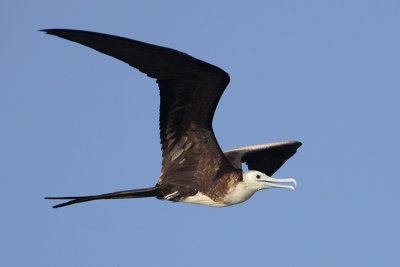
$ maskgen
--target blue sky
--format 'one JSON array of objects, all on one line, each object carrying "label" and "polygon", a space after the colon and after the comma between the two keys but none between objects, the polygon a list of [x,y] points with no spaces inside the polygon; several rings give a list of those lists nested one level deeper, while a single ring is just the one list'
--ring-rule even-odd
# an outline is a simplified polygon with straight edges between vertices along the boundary
[{"label": "blue sky", "polygon": [[[1,50],[0,81],[0,186],[1,190],[0,255],[2,266],[314,266],[397,266],[399,239],[399,164],[400,34],[400,2],[396,1],[137,1],[6,1],[0,10]],[[96,201],[55,210],[50,207],[59,202],[42,200],[44,196],[85,195],[152,186],[158,180],[161,158],[158,131],[158,90],[154,81],[123,63],[82,46],[36,31],[45,28],[67,28],[97,31],[127,37],[177,49],[222,68],[230,74],[231,81],[220,102],[214,120],[215,133],[222,149],[283,140],[298,140],[304,142],[297,154],[276,173],[276,177],[295,177],[299,184],[296,192],[276,189],[259,192],[246,203],[226,208],[216,208],[148,199]]]}]

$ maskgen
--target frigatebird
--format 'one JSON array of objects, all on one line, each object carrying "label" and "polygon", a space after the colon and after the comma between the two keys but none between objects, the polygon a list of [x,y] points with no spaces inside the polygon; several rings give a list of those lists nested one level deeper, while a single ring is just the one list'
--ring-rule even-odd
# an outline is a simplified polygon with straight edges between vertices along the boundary
[{"label": "frigatebird", "polygon": [[[246,201],[257,191],[270,188],[289,188],[294,190],[297,184],[294,178],[278,179],[270,177],[297,151],[302,142],[292,141],[279,142],[243,147],[222,152],[213,131],[212,121],[219,100],[230,80],[230,76],[222,69],[176,50],[125,38],[94,32],[64,29],[47,29],[41,31],[84,45],[125,62],[157,81],[160,94],[160,116],[159,120],[162,155],[162,166],[159,180],[154,187],[122,191],[100,195],[67,197],[46,197],[46,199],[66,199],[70,201],[52,207],[57,208],[69,205],[93,200],[154,197],[175,202],[183,202],[218,207],[229,206]],[[241,163],[247,163],[249,171],[243,172]],[[280,183],[294,183],[289,185]]]}]

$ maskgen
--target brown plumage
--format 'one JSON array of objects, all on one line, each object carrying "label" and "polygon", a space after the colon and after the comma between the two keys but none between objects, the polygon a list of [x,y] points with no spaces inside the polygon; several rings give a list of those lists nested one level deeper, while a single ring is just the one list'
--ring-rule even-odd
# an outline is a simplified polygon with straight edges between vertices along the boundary
[{"label": "brown plumage", "polygon": [[[230,80],[229,75],[222,69],[175,50],[125,38],[98,33],[75,30],[53,29],[43,31],[50,34],[79,43],[121,60],[151,77],[156,79],[160,90],[160,134],[163,160],[160,178],[155,187],[150,188],[124,191],[95,196],[75,197],[56,197],[47,199],[73,199],[68,202],[54,206],[55,208],[86,201],[99,199],[148,197],[154,197],[176,201],[180,201],[199,192],[205,195],[214,201],[222,201],[229,189],[242,181],[241,162],[247,162],[250,169],[264,170],[266,174],[271,175],[289,158],[294,154],[301,143],[297,142],[290,142],[280,146],[257,147],[254,151],[250,147],[229,151],[224,154],[218,144],[212,128],[212,120],[219,100]],[[255,155],[260,157],[257,161]]]}]

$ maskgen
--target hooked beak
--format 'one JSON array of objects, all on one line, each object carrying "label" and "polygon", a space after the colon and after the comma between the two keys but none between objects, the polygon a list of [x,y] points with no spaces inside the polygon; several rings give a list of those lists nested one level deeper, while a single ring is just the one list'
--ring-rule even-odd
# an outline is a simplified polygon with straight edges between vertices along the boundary
[{"label": "hooked beak", "polygon": [[[259,182],[263,182],[264,188],[261,189],[274,188],[285,188],[292,189],[294,192],[297,185],[297,183],[295,179],[293,178],[277,179],[277,178],[268,177],[265,179],[259,180]],[[278,183],[293,183],[293,185],[277,184]]]}]

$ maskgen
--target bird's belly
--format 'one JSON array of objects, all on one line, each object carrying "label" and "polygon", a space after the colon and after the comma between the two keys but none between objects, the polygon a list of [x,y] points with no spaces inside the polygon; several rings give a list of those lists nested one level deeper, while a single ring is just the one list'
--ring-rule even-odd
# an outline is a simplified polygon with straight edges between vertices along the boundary
[{"label": "bird's belly", "polygon": [[223,202],[218,202],[213,200],[207,196],[199,192],[195,194],[195,195],[187,197],[179,201],[181,202],[195,204],[204,205],[214,207],[221,207],[227,206],[231,205]]}]

